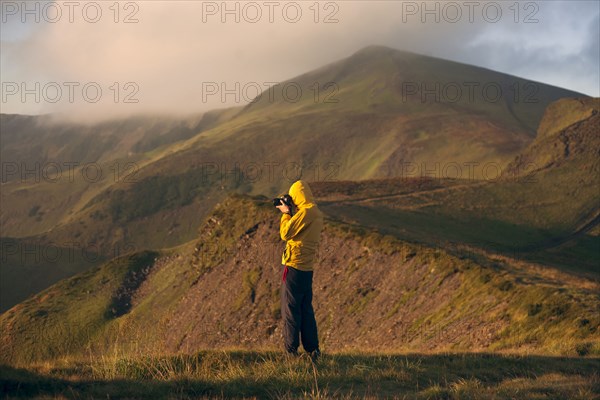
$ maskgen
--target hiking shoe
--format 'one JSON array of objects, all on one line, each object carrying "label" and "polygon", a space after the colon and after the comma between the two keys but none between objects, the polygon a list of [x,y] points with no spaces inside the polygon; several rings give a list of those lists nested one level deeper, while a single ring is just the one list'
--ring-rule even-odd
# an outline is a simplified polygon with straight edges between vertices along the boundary
[{"label": "hiking shoe", "polygon": [[319,349],[317,349],[309,353],[309,355],[311,359],[312,362],[316,364],[318,361],[321,355],[321,353]]}]

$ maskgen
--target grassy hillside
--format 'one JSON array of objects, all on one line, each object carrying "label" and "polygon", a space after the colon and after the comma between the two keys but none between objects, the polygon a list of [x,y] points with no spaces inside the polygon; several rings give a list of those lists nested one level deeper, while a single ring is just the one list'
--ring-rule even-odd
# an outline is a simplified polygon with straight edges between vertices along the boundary
[{"label": "grassy hillside", "polygon": [[3,131],[1,154],[3,161],[1,198],[3,205],[1,219],[4,236],[23,237],[42,233],[81,217],[76,217],[83,207],[95,196],[116,184],[137,182],[137,173],[145,165],[163,157],[168,146],[193,136],[229,118],[237,112],[235,108],[214,111],[186,118],[140,116],[90,125],[58,121],[49,116],[27,116],[0,114],[0,125]]},{"label": "grassy hillside", "polygon": [[[41,291],[49,286],[49,282],[55,282],[72,276],[109,260],[98,253],[94,247],[85,248],[77,246],[77,242],[73,242],[71,247],[61,247],[55,243],[46,245],[21,239],[7,238],[0,238],[2,268],[0,268],[0,314],[16,304]],[[124,252],[128,249],[119,249]]]},{"label": "grassy hillside", "polygon": [[[18,365],[65,356],[101,356],[116,353],[126,356],[192,353],[198,349],[240,346],[249,349],[276,348],[280,341],[279,314],[279,295],[281,242],[277,238],[277,217],[266,198],[231,197],[216,208],[200,229],[198,240],[177,248],[155,252],[140,252],[118,258],[104,265],[62,281],[12,308],[0,316],[0,356],[3,363]],[[540,268],[511,258],[491,255],[453,254],[443,250],[403,242],[391,237],[329,221],[326,226],[315,279],[315,304],[321,342],[324,351],[363,350],[416,352],[473,350],[577,356],[598,355],[600,351],[598,282]]]},{"label": "grassy hillside", "polygon": [[[598,99],[565,99],[553,104],[546,113],[535,141],[505,168],[505,173],[490,181],[428,179],[426,185],[415,186],[410,180],[400,180],[394,183],[382,184],[376,181],[324,183],[316,183],[316,193],[324,200],[323,209],[334,218],[362,226],[370,226],[403,239],[445,247],[461,244],[514,257],[538,262],[544,265],[553,265],[600,279],[597,267],[600,259],[598,230],[600,207],[598,196],[600,184],[600,143],[597,130],[600,120]],[[346,196],[349,191],[355,196]]]},{"label": "grassy hillside", "polygon": [[[218,124],[236,113],[237,109],[224,109],[183,117],[144,115],[90,124],[63,121],[59,118],[51,115],[33,116],[9,114],[0,114],[0,122],[3,132],[1,155],[3,160],[8,163],[26,164],[31,170],[36,163],[44,164],[53,163],[78,162],[82,164],[93,162],[112,161],[135,154],[142,154],[172,143],[187,139]],[[3,178],[3,182],[20,180],[21,174],[9,172]],[[33,180],[31,174],[26,177]]]},{"label": "grassy hillside", "polygon": [[[245,107],[236,117],[193,139],[176,155],[155,166],[169,169],[211,161],[226,162],[230,169],[236,161],[243,168],[252,163],[294,163],[304,168],[305,177],[310,180],[352,179],[356,180],[376,177],[418,175],[420,171],[407,171],[404,163],[491,162],[502,164],[509,161],[531,142],[547,105],[562,97],[581,96],[576,93],[536,83],[537,92],[534,102],[517,101],[507,88],[527,84],[523,79],[471,66],[372,45],[347,58],[294,78],[266,91],[254,102]],[[473,81],[483,85],[493,83],[507,89],[499,101],[491,101],[480,92],[471,96],[464,95],[453,101],[433,96],[407,95],[406,85],[417,84],[432,87]],[[285,186],[284,175],[268,179],[259,179],[252,185],[256,193],[265,192],[268,188]],[[324,170],[317,179],[314,168],[331,162],[339,168],[336,175],[327,178]],[[315,97],[315,83],[321,89],[332,83],[331,98]],[[295,87],[303,95],[292,100],[284,89]],[[481,171],[475,171],[476,177],[481,178]]]}]

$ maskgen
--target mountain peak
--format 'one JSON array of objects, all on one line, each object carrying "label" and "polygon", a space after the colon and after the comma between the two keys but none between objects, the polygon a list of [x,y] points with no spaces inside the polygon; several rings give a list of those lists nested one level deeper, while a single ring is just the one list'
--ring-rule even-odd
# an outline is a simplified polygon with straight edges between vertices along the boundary
[{"label": "mountain peak", "polygon": [[373,55],[377,53],[381,53],[383,54],[393,52],[400,52],[400,50],[389,47],[388,46],[378,45],[372,44],[374,45],[369,45],[362,48],[352,54],[352,56],[357,55]]}]

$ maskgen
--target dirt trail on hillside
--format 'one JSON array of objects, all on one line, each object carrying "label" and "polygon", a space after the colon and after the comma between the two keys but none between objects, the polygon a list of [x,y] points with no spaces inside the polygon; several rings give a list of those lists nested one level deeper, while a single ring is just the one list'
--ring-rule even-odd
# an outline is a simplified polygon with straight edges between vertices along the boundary
[{"label": "dirt trail on hillside", "polygon": [[319,205],[326,206],[332,204],[343,204],[366,203],[382,200],[416,197],[420,195],[425,195],[435,193],[452,191],[467,188],[474,188],[488,184],[490,182],[484,181],[486,182],[475,182],[467,184],[462,184],[428,190],[409,192],[411,193],[394,194],[390,194],[378,196],[374,196],[339,200],[341,201],[319,201]]}]

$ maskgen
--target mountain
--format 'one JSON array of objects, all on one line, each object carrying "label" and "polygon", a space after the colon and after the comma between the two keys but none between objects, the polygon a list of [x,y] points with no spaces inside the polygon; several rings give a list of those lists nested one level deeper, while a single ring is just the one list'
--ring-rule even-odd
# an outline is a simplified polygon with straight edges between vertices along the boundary
[{"label": "mountain", "polygon": [[[73,249],[77,260],[93,258],[93,262],[70,261],[69,271],[82,271],[128,251],[175,246],[192,240],[204,217],[230,192],[275,195],[286,189],[297,176],[316,182],[422,176],[486,179],[484,165],[501,170],[535,139],[535,131],[547,105],[559,98],[583,96],[570,91],[477,67],[372,45],[348,57],[282,83],[266,91],[248,105],[180,119],[163,117],[139,117],[90,125],[59,122],[45,116],[33,117],[2,115],[2,157],[19,171],[3,170],[0,219],[2,236],[13,243],[33,243],[37,254],[56,247]],[[9,266],[0,268],[0,273],[22,282],[35,270],[39,284],[15,298],[2,298],[1,311],[56,280],[57,274],[47,274],[48,269],[21,256],[24,245],[17,245]],[[19,173],[38,163],[38,175],[20,179]]]},{"label": "mountain", "polygon": [[[546,111],[535,140],[506,166],[501,174],[494,173],[493,179],[486,180],[460,179],[433,179],[416,187],[407,179],[403,188],[398,184],[367,182],[317,183],[316,193],[328,201],[321,206],[332,216],[347,223],[373,227],[404,239],[445,247],[461,244],[571,270],[599,280],[598,266],[600,244],[598,187],[600,187],[600,141],[597,133],[599,124],[599,99],[563,99],[551,104]],[[360,188],[369,187],[368,195],[362,195]],[[343,195],[356,192],[355,196]]]}]

